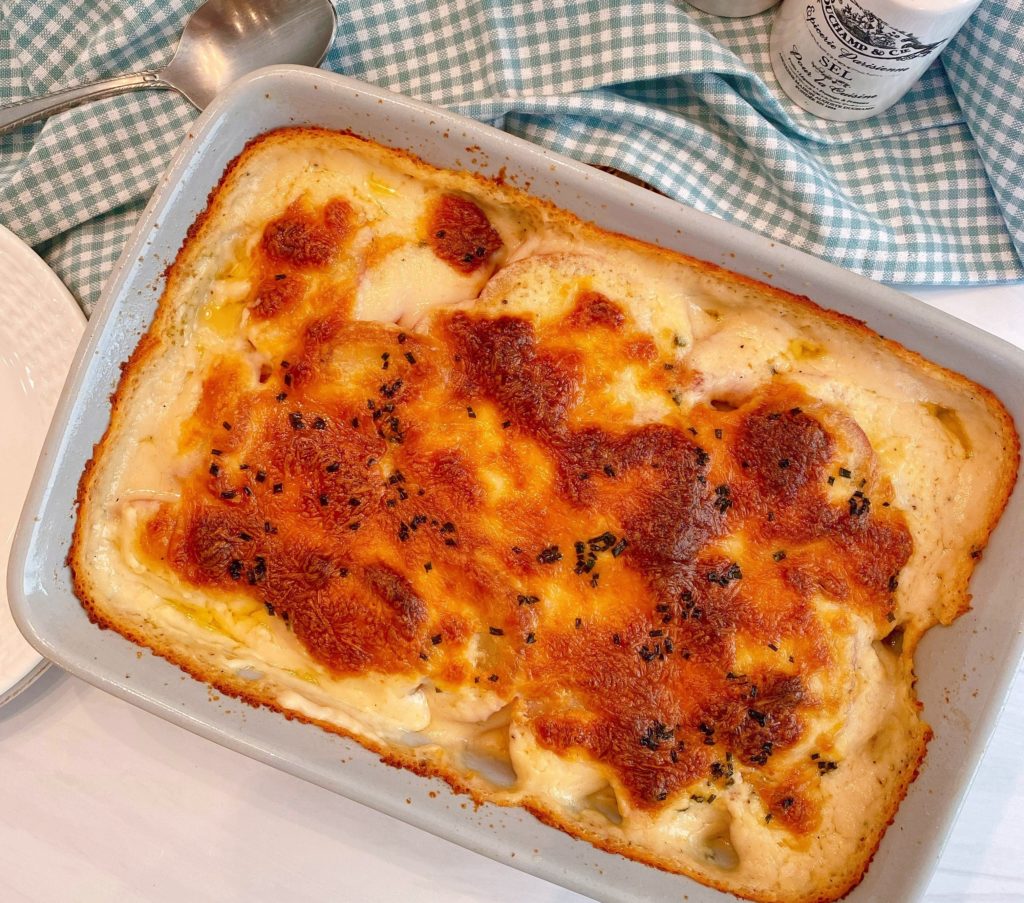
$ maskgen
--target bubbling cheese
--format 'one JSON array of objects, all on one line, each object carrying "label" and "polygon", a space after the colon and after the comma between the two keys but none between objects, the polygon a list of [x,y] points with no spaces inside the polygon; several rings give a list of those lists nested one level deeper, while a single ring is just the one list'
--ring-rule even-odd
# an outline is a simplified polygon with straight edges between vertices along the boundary
[{"label": "bubbling cheese", "polygon": [[445,171],[354,137],[313,129],[284,129],[257,140],[232,164],[175,262],[155,321],[125,370],[108,431],[84,480],[71,560],[77,592],[91,615],[225,691],[355,738],[399,764],[442,777],[482,801],[521,806],[601,847],[757,900],[822,900],[840,897],[860,878],[923,754],[928,734],[912,692],[912,651],[922,631],[965,610],[967,578],[1012,485],[1018,443],[1006,413],[986,391],[811,303],[670,252],[606,233],[508,187]]}]

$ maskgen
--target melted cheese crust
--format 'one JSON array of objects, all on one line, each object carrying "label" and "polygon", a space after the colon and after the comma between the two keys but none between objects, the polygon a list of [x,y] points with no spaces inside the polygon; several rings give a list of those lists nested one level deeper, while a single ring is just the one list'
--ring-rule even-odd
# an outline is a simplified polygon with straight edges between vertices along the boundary
[{"label": "melted cheese crust", "polygon": [[1019,445],[1008,415],[988,392],[809,302],[696,261],[602,231],[510,188],[432,167],[354,136],[292,128],[257,138],[229,169],[172,267],[156,320],[125,370],[108,431],[84,477],[71,562],[79,595],[91,616],[228,692],[352,736],[401,765],[442,777],[481,800],[527,807],[544,820],[605,848],[757,900],[834,900],[859,880],[923,755],[928,733],[912,691],[912,650],[923,631],[966,610],[968,575],[1012,488]]}]

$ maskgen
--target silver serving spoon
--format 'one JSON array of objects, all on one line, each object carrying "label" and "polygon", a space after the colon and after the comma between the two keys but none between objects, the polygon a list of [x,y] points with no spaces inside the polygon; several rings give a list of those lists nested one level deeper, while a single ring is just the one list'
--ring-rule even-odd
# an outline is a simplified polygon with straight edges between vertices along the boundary
[{"label": "silver serving spoon", "polygon": [[245,74],[266,65],[289,63],[317,66],[333,42],[336,25],[335,12],[330,0],[207,0],[188,20],[173,58],[164,69],[122,76],[68,89],[0,108],[0,134],[86,102],[144,88],[168,88],[176,90],[200,110],[208,105],[217,93]]}]

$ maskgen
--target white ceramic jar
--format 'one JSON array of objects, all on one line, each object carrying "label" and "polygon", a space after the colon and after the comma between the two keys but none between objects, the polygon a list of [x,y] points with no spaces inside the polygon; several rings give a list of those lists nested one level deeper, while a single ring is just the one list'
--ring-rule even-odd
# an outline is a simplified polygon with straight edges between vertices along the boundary
[{"label": "white ceramic jar", "polygon": [[750,16],[761,12],[777,4],[780,0],[688,0],[689,4],[705,12],[720,16],[733,18]]},{"label": "white ceramic jar", "polygon": [[979,4],[980,0],[785,0],[775,18],[770,41],[771,65],[784,91],[803,108],[826,119],[845,121],[865,119],[889,108],[911,88]]}]

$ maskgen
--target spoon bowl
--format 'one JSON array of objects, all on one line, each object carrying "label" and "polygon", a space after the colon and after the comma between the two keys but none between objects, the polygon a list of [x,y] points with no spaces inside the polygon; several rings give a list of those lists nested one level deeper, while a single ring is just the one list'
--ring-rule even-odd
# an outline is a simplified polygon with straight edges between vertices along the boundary
[{"label": "spoon bowl", "polygon": [[333,41],[336,25],[335,10],[329,0],[208,0],[188,20],[177,49],[170,63],[158,73],[163,81],[183,95],[199,109],[205,108],[220,91],[242,76],[262,66],[287,63],[316,66],[322,61]]},{"label": "spoon bowl", "polygon": [[175,90],[200,109],[204,109],[220,91],[242,76],[262,66],[287,63],[315,66],[321,62],[333,42],[336,29],[336,16],[330,0],[207,0],[188,19],[173,58],[164,69],[121,76],[65,90],[0,108],[0,134],[89,101],[140,89],[162,88]]}]

